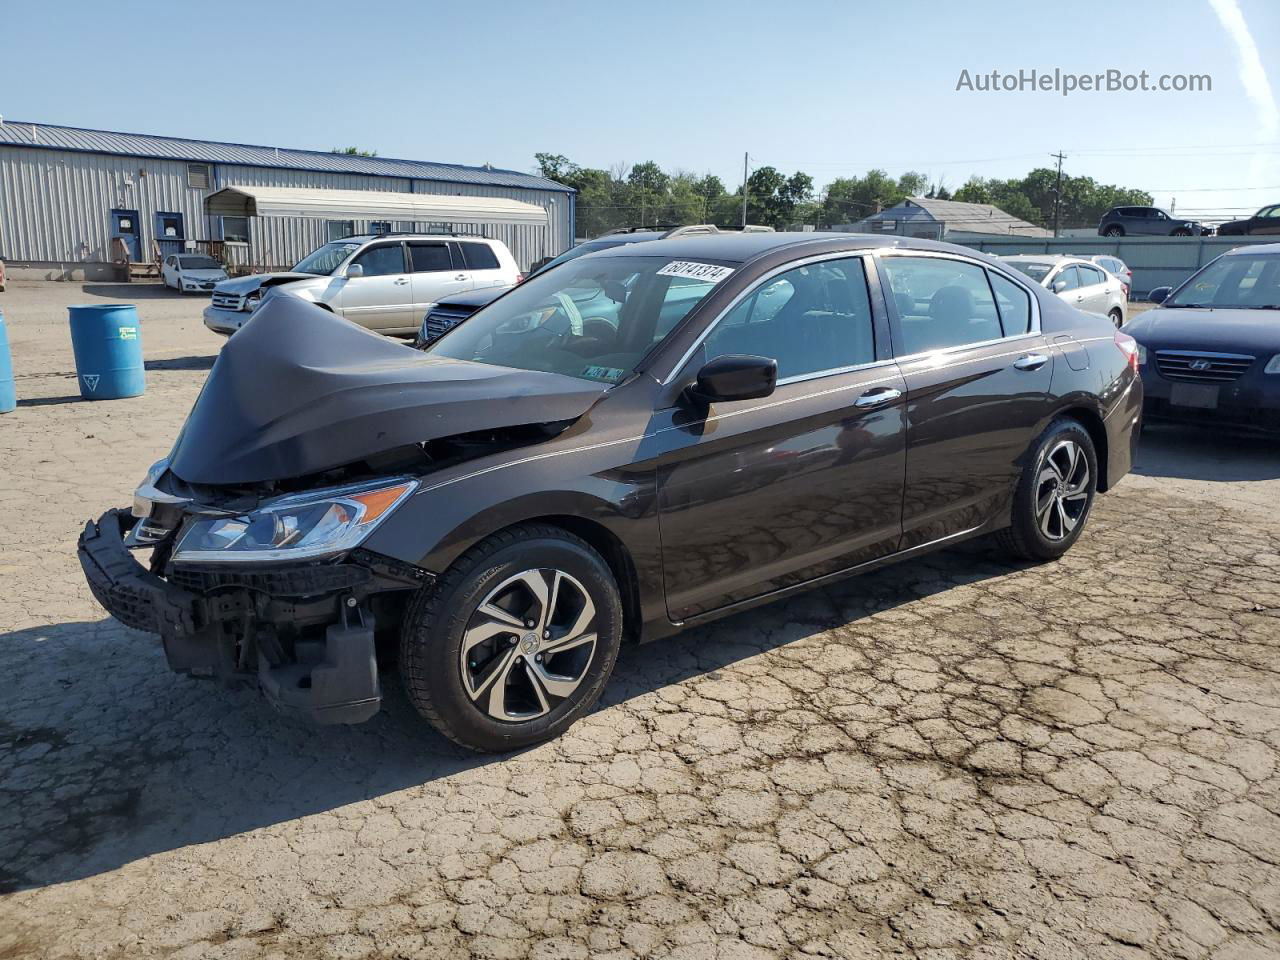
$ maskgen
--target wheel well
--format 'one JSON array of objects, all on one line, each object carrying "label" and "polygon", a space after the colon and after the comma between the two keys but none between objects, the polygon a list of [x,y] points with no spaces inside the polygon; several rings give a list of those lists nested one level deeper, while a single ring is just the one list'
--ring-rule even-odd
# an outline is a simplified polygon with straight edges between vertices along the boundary
[{"label": "wheel well", "polygon": [[1104,492],[1108,489],[1108,458],[1109,454],[1106,429],[1101,417],[1094,411],[1085,407],[1076,407],[1059,412],[1059,418],[1073,419],[1080,423],[1089,434],[1095,448],[1098,463],[1099,475],[1097,489]]},{"label": "wheel well", "polygon": [[623,634],[625,640],[638,640],[642,623],[638,585],[634,564],[630,554],[623,542],[608,528],[592,520],[580,517],[564,515],[549,515],[532,518],[525,522],[543,523],[560,527],[585,541],[599,553],[608,565],[619,588],[624,615]]}]

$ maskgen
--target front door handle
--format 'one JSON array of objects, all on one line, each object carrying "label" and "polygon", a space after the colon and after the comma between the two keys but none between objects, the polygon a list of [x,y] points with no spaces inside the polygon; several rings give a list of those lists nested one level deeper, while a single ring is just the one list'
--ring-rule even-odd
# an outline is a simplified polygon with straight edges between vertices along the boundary
[{"label": "front door handle", "polygon": [[398,278],[393,282],[397,285],[404,285],[409,282],[408,278],[404,277],[400,277],[402,278]]},{"label": "front door handle", "polygon": [[1014,361],[1013,365],[1015,369],[1026,371],[1032,371],[1037,370],[1050,360],[1047,355],[1031,353],[1023,356]]},{"label": "front door handle", "polygon": [[902,396],[902,392],[894,388],[878,388],[866,392],[856,399],[855,406],[862,409],[874,408],[898,399]]},{"label": "front door handle", "polygon": [[460,273],[455,276],[455,280],[460,281],[464,281],[467,279],[467,275],[464,273]]}]

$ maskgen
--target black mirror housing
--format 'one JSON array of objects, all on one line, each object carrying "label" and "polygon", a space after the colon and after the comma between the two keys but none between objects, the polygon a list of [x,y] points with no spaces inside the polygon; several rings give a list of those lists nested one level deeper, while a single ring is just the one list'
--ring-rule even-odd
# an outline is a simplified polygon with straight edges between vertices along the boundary
[{"label": "black mirror housing", "polygon": [[1161,304],[1172,294],[1172,287],[1168,286],[1163,286],[1152,289],[1148,295],[1148,300],[1153,303],[1157,304]]},{"label": "black mirror housing", "polygon": [[689,389],[693,397],[704,402],[727,402],[763,398],[773,394],[777,380],[777,363],[775,359],[748,355],[724,355],[711,360],[700,369],[696,382]]}]

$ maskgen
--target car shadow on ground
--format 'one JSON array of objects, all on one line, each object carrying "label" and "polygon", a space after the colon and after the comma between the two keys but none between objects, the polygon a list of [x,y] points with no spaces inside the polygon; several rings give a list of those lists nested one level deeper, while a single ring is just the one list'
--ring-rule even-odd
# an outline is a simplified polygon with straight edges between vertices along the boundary
[{"label": "car shadow on ground", "polygon": [[216,354],[209,355],[195,355],[161,359],[144,360],[144,364],[146,371],[198,371],[211,369],[217,358]]},{"label": "car shadow on ground", "polygon": [[1144,428],[1133,469],[1137,475],[1228,483],[1244,481],[1259,481],[1280,478],[1280,449],[1275,438],[1195,425],[1152,423]]},{"label": "car shadow on ground", "polygon": [[160,282],[139,282],[131,283],[119,282],[111,283],[85,283],[82,288],[83,292],[89,295],[127,302],[162,299],[188,299],[195,303],[200,297],[193,294],[184,294],[171,288]]},{"label": "car shadow on ground", "polygon": [[[108,620],[66,623],[0,634],[0,668],[10,680],[14,703],[0,715],[0,893],[71,881],[108,871],[153,854],[217,840],[403,790],[490,764],[517,760],[521,754],[483,755],[453,745],[420,719],[404,695],[393,671],[383,673],[384,710],[360,726],[319,728],[275,714],[254,690],[234,690],[169,674],[155,638]],[[624,648],[599,710],[723,668],[801,639],[962,584],[979,581],[1018,570],[980,541],[795,596],[655,643]],[[532,750],[557,750],[555,742]]]}]

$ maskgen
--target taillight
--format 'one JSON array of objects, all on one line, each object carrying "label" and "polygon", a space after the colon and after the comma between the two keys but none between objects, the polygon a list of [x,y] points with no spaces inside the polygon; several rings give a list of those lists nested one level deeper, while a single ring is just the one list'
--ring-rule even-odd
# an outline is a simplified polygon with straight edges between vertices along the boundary
[{"label": "taillight", "polygon": [[524,282],[525,278],[524,274],[518,273],[515,280],[515,284],[518,285]]},{"label": "taillight", "polygon": [[1114,342],[1121,352],[1125,354],[1127,359],[1127,364],[1136,374],[1139,369],[1139,345],[1133,337],[1117,330],[1114,335]]}]

